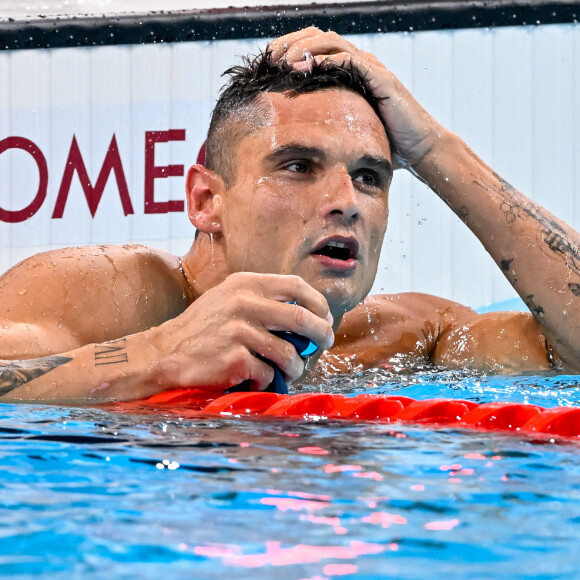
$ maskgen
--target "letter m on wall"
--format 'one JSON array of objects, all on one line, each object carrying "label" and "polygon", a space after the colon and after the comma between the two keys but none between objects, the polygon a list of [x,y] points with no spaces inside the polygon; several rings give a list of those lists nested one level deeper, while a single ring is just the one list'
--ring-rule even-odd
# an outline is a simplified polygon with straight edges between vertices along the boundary
[{"label": "letter m on wall", "polygon": [[103,194],[104,189],[111,173],[114,172],[125,217],[134,213],[122,164],[117,145],[116,137],[114,133],[95,186],[92,185],[75,136],[73,138],[55,206],[52,218],[62,218],[74,174],[76,172],[85,195],[92,217],[94,217]]}]

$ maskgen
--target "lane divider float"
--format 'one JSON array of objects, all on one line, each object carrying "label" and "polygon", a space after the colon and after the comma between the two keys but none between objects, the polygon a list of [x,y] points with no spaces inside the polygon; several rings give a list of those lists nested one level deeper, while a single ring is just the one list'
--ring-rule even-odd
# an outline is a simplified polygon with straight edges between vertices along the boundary
[{"label": "lane divider float", "polygon": [[568,407],[558,407],[551,409],[519,403],[479,403],[458,399],[429,399],[421,401],[398,395],[373,395],[365,394],[350,396],[325,393],[304,393],[295,395],[261,392],[245,392],[223,395],[188,389],[174,389],[137,401],[109,403],[104,408],[120,412],[156,414],[166,413],[184,418],[197,418],[211,416],[232,417],[286,417],[297,419],[321,418],[334,420],[367,421],[386,423],[407,423],[498,431],[508,431],[526,434],[541,434],[553,437],[580,438],[580,408]]},{"label": "lane divider float", "polygon": [[410,423],[414,424],[515,432],[525,434],[539,434],[562,438],[580,438],[580,408],[557,407],[547,409],[536,405],[505,402],[476,403],[468,400],[452,399],[438,399],[416,400],[405,396],[361,394],[353,396],[323,393],[308,393],[289,395],[267,392],[237,392],[224,395],[208,393],[190,389],[173,389],[139,401],[108,403],[105,408],[113,411],[150,414],[167,413],[184,418],[215,416],[228,417],[285,417],[297,419],[321,418],[334,420],[365,421],[388,423]]}]

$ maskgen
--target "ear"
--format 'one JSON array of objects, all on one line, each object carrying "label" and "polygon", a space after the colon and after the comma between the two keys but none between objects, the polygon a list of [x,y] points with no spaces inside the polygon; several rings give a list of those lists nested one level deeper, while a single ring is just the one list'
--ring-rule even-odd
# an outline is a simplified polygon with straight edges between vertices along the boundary
[{"label": "ear", "polygon": [[197,164],[190,167],[186,180],[186,190],[188,206],[188,217],[193,225],[202,232],[211,234],[221,231],[221,219],[222,195],[226,189],[225,183],[220,176],[201,165]]}]

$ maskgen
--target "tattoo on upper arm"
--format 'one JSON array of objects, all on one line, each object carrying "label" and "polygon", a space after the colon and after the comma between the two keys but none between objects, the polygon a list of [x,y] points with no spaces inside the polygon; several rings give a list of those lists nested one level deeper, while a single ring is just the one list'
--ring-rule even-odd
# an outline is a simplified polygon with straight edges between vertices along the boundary
[{"label": "tattoo on upper arm", "polygon": [[58,367],[74,359],[70,357],[60,356],[49,356],[36,359],[17,361],[6,361],[0,362],[0,396],[4,395],[21,386],[32,381]]},{"label": "tattoo on upper arm", "polygon": [[126,338],[119,339],[102,344],[95,344],[95,366],[129,362],[128,360],[126,349]]}]

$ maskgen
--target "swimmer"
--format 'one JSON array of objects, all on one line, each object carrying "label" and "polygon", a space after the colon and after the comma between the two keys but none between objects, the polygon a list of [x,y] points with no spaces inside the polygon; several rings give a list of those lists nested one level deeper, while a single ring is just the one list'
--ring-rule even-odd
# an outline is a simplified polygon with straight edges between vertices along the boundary
[{"label": "swimmer", "polygon": [[[449,368],[466,367],[502,370],[506,372],[541,371],[560,365],[567,371],[580,372],[580,241],[578,233],[506,183],[456,136],[433,119],[378,59],[334,33],[308,28],[272,41],[267,54],[229,71],[230,80],[215,108],[207,141],[206,164],[190,167],[186,180],[189,219],[199,232],[183,259],[142,245],[70,248],[36,255],[15,266],[0,279],[0,389],[2,402],[33,401],[68,403],[139,399],[178,386],[219,392],[246,381],[252,390],[265,390],[274,377],[274,363],[290,383],[308,375],[317,355],[306,366],[294,347],[271,331],[292,331],[320,345],[328,369],[347,370],[352,362],[365,367],[378,365],[397,355],[422,357]],[[415,293],[365,298],[373,285],[388,218],[388,194],[394,168],[404,167],[426,183],[463,221],[489,252],[531,312],[480,314],[449,300]]]}]

